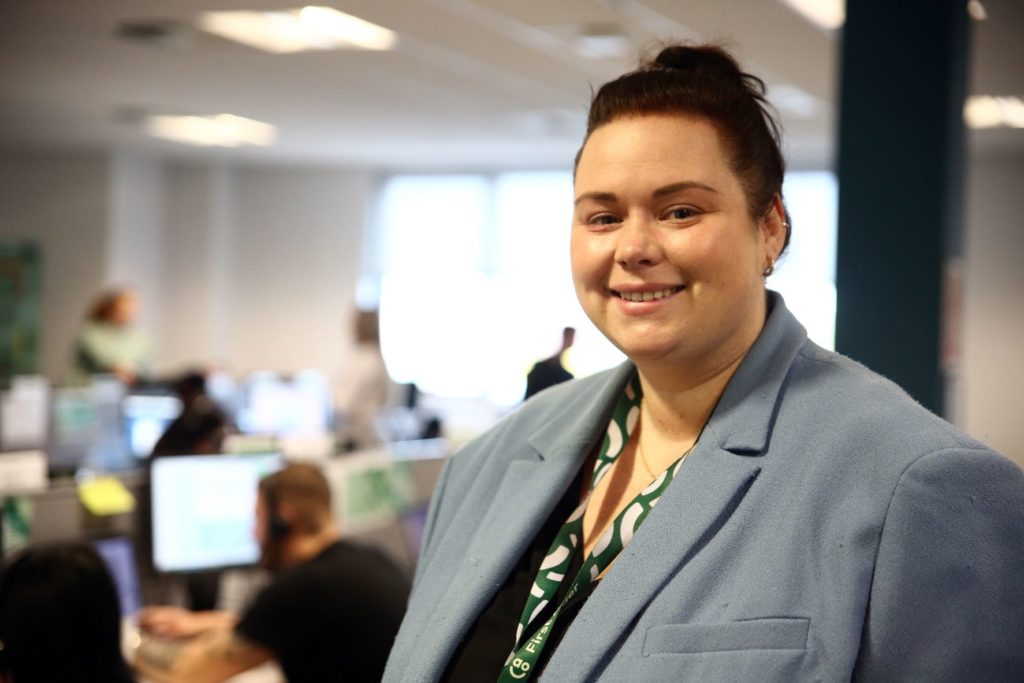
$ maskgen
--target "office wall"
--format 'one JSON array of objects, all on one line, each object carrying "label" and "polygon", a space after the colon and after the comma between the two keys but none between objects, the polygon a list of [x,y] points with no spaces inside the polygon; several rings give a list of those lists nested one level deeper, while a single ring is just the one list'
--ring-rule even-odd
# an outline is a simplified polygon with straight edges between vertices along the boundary
[{"label": "office wall", "polygon": [[1024,466],[1024,401],[1020,398],[1024,387],[1024,276],[1024,163],[1024,155],[1002,155],[991,153],[973,159],[969,169],[966,219],[963,357],[963,425],[970,433]]},{"label": "office wall", "polygon": [[333,370],[339,366],[351,345],[347,327],[359,272],[362,236],[370,193],[370,175],[361,172],[324,168],[259,167],[221,168],[199,165],[178,165],[168,168],[167,234],[170,238],[165,265],[168,284],[167,326],[160,350],[160,366],[169,368],[207,360],[238,373],[259,369],[290,371],[311,367]]},{"label": "office wall", "polygon": [[166,305],[164,268],[165,234],[164,168],[160,161],[147,157],[119,152],[110,158],[109,217],[108,241],[106,245],[104,281],[113,285],[131,285],[139,291],[143,305],[140,311],[139,323],[153,339],[160,339],[163,333],[163,318],[160,313]]},{"label": "office wall", "polygon": [[131,154],[23,152],[0,152],[0,240],[34,239],[42,245],[44,265],[42,372],[56,382],[66,374],[73,337],[88,304],[102,287],[129,282],[142,292],[144,304],[141,326],[153,337],[157,373],[172,373],[193,365],[215,365],[241,373],[256,369],[290,371],[314,366],[331,372],[339,367],[352,344],[348,324],[359,270],[362,236],[371,190],[371,176],[364,172],[315,167],[234,167],[211,163],[170,162]]},{"label": "office wall", "polygon": [[110,234],[110,211],[111,165],[107,154],[84,152],[29,152],[7,151],[0,154],[0,240],[32,240],[41,245],[43,262],[42,327],[40,335],[42,371],[53,379],[61,378],[67,370],[73,337],[87,307],[95,294],[106,281],[107,251]]}]

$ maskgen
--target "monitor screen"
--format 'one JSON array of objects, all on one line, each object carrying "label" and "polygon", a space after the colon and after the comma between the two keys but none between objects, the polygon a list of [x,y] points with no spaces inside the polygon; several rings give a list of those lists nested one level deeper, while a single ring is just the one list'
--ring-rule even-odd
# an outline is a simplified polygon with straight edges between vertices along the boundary
[{"label": "monitor screen", "polygon": [[139,578],[132,541],[127,537],[114,537],[105,539],[93,541],[93,545],[104,561],[113,579],[118,592],[122,617],[132,617],[142,608],[142,599]]},{"label": "monitor screen", "polygon": [[94,442],[98,439],[99,421],[98,410],[90,389],[85,388],[56,389],[52,397],[51,407],[52,419],[49,444],[47,449],[51,471],[59,473],[72,473],[85,463]]},{"label": "monitor screen", "polygon": [[125,397],[122,406],[127,442],[134,457],[142,459],[149,457],[156,443],[170,424],[180,415],[182,408],[181,400],[175,396],[155,394],[134,394]]},{"label": "monitor screen", "polygon": [[318,371],[301,371],[289,379],[266,372],[253,373],[245,382],[245,401],[238,414],[239,428],[246,434],[269,434],[277,436],[294,436],[330,433],[333,409],[329,382],[326,375]]},{"label": "monitor screen", "polygon": [[253,537],[258,482],[263,477],[279,469],[284,462],[279,454],[246,454],[242,455],[196,455],[161,457],[152,461],[151,478],[153,565],[160,572],[188,572],[256,564],[259,558],[259,548]]}]

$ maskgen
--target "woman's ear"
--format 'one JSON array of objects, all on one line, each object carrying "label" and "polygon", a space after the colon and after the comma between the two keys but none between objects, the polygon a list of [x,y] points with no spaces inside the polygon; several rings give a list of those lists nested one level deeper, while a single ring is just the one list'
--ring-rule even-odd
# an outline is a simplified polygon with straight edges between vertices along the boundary
[{"label": "woman's ear", "polygon": [[785,209],[781,195],[776,193],[769,209],[762,217],[760,221],[760,228],[766,256],[774,263],[779,257],[786,242],[788,227]]}]

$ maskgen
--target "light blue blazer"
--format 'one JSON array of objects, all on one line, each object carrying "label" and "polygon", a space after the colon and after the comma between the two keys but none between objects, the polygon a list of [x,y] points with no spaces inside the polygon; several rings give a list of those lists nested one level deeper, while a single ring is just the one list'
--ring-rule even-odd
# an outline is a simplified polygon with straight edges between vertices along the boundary
[{"label": "light blue blazer", "polygon": [[[657,505],[569,627],[540,680],[548,681],[995,681],[1024,680],[1024,477],[1020,468],[919,406],[896,386],[853,361],[814,345],[777,295],[769,293],[771,311],[764,330],[727,387],[700,440]],[[547,390],[451,458],[435,491],[410,606],[388,662],[385,681],[437,681],[454,650],[516,563],[602,434],[633,366],[629,365]]]}]

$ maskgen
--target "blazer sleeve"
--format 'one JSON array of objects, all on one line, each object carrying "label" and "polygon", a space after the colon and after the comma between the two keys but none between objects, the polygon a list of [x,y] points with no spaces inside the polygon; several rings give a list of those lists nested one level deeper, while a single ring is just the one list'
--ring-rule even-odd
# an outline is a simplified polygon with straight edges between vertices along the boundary
[{"label": "blazer sleeve", "polygon": [[1019,467],[990,450],[944,450],[918,459],[903,472],[890,501],[880,539],[855,680],[999,681],[1019,680],[1024,670],[1024,474]]}]

